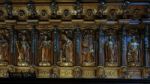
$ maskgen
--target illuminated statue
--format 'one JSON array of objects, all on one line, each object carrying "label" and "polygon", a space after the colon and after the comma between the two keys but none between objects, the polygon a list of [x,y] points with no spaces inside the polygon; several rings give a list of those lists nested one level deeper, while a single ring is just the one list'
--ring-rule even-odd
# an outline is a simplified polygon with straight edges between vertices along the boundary
[{"label": "illuminated statue", "polygon": [[139,46],[140,46],[135,37],[134,35],[133,38],[130,40],[132,41],[128,43],[128,48],[127,48],[128,50],[127,54],[128,60],[128,64],[134,66],[138,65],[139,63]]},{"label": "illuminated statue", "polygon": [[40,47],[42,55],[42,58],[40,63],[41,67],[43,65],[47,65],[45,66],[50,65],[49,60],[49,59],[51,55],[51,41],[49,40],[47,35],[44,35],[44,39],[41,43]]},{"label": "illuminated statue", "polygon": [[63,41],[64,39],[64,44],[63,42],[62,47],[60,58],[61,63],[68,63],[68,65],[72,65],[73,63],[73,44],[71,40],[65,35],[63,33],[62,38]]},{"label": "illuminated statue", "polygon": [[117,60],[116,55],[117,55],[116,51],[117,53],[116,46],[116,45],[113,40],[112,36],[109,36],[108,40],[105,45],[105,54],[106,62],[111,63],[112,63],[112,64],[116,62]]},{"label": "illuminated statue", "polygon": [[83,65],[88,66],[90,66],[94,64],[94,52],[92,40],[92,35],[86,35],[83,40],[83,44],[82,48],[83,46],[82,51],[82,55]]},{"label": "illuminated statue", "polygon": [[18,66],[27,66],[29,62],[30,54],[30,48],[29,44],[25,35],[20,36],[22,37],[22,40],[19,42],[17,42],[16,46],[17,44],[18,53],[19,57],[18,55]]}]

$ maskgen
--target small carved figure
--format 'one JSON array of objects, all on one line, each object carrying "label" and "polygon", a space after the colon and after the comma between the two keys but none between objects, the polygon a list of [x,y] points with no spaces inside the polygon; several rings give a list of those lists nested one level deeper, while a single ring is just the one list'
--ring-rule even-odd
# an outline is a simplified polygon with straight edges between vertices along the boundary
[{"label": "small carved figure", "polygon": [[82,72],[80,68],[81,67],[76,67],[74,70],[74,77],[76,78],[80,78],[82,76]]},{"label": "small carved figure", "polygon": [[55,0],[52,0],[51,7],[50,5],[51,11],[51,15],[54,17],[56,17],[58,9],[58,6]]},{"label": "small carved figure", "polygon": [[5,6],[7,13],[9,19],[11,19],[13,17],[13,13],[12,12],[13,8],[10,2],[8,4],[8,1],[5,5]]},{"label": "small carved figure", "polygon": [[116,20],[117,18],[117,16],[116,9],[111,9],[109,13],[109,20]]},{"label": "small carved figure", "polygon": [[76,14],[77,18],[81,18],[82,13],[83,11],[83,9],[79,1],[77,1],[75,5]]},{"label": "small carved figure", "polygon": [[27,3],[27,7],[31,17],[33,18],[37,15],[36,8],[32,0],[30,0],[28,4]]}]

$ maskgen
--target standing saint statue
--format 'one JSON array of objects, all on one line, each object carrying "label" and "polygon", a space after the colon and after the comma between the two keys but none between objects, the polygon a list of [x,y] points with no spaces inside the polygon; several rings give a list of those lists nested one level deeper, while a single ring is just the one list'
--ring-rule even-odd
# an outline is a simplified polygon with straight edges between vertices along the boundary
[{"label": "standing saint statue", "polygon": [[30,54],[30,46],[25,35],[24,34],[20,37],[23,39],[19,42],[17,42],[16,46],[17,44],[18,53],[19,57],[18,55],[18,66],[27,66],[29,62]]},{"label": "standing saint statue", "polygon": [[40,45],[41,53],[42,58],[41,61],[39,65],[42,66],[50,66],[50,62],[49,59],[51,55],[51,41],[49,40],[47,35],[44,35],[44,39],[41,43]]},{"label": "standing saint statue", "polygon": [[129,65],[134,66],[139,65],[139,48],[140,46],[138,42],[137,41],[135,36],[133,36],[133,37],[129,43],[128,44],[127,52],[128,62]]},{"label": "standing saint statue", "polygon": [[112,36],[109,36],[107,42],[106,41],[104,49],[105,55],[106,64],[111,64],[112,65],[116,63],[117,63],[117,56],[116,58],[117,54],[117,47],[114,41],[113,40]]},{"label": "standing saint statue", "polygon": [[7,58],[9,53],[8,54],[9,49],[8,51],[9,47],[8,42],[4,36],[5,35],[1,35],[0,38],[0,65],[5,65],[6,63]]},{"label": "standing saint statue", "polygon": [[71,39],[69,39],[64,33],[62,36],[62,40],[65,42],[62,44],[61,56],[60,54],[60,60],[62,65],[71,66],[73,65],[73,41],[72,43]]},{"label": "standing saint statue", "polygon": [[93,66],[94,64],[94,52],[92,39],[92,35],[85,35],[84,40],[83,38],[82,49],[82,59],[83,65],[88,66]]}]

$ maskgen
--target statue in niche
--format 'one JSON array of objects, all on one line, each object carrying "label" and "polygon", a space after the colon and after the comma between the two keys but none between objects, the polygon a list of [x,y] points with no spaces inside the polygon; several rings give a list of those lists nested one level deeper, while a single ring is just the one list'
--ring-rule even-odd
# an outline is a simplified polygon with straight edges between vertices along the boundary
[{"label": "statue in niche", "polygon": [[9,46],[7,38],[6,34],[5,36],[4,33],[8,33],[9,32],[5,32],[1,31],[0,34],[0,65],[7,65],[8,61],[7,63],[8,59],[9,53]]},{"label": "statue in niche", "polygon": [[108,38],[108,39],[105,44],[104,49],[105,54],[104,52],[105,55],[106,65],[111,66],[117,66],[117,55],[118,51],[117,48],[117,44],[115,43],[113,38],[111,34]]},{"label": "statue in niche", "polygon": [[50,5],[51,10],[51,14],[53,18],[56,18],[58,9],[58,6],[55,0],[52,0],[51,7]]},{"label": "statue in niche", "polygon": [[60,52],[60,65],[63,66],[72,66],[73,64],[73,43],[71,39],[71,38],[68,37],[67,34],[63,34],[62,37],[62,41],[65,41],[63,42],[62,43],[62,48]]},{"label": "statue in niche", "polygon": [[81,18],[81,17],[83,10],[83,9],[79,1],[77,1],[75,6],[76,14],[77,18]]},{"label": "statue in niche", "polygon": [[128,44],[127,53],[128,61],[128,65],[131,66],[137,66],[141,64],[139,64],[140,60],[139,62],[139,57],[140,53],[139,55],[139,49],[140,45],[139,45],[138,41],[137,41],[135,36],[133,36],[131,40]]},{"label": "statue in niche", "polygon": [[117,16],[116,9],[111,9],[109,12],[109,18],[107,19],[112,20],[116,20],[117,18]]},{"label": "statue in niche", "polygon": [[30,0],[28,4],[27,5],[28,10],[30,14],[29,18],[35,18],[37,14],[35,5],[34,4],[32,0]]},{"label": "statue in niche", "polygon": [[42,56],[41,61],[39,64],[41,66],[50,66],[50,62],[49,58],[51,57],[51,50],[52,44],[51,46],[51,41],[48,36],[49,35],[45,35],[44,34],[43,39],[40,45],[41,53],[41,58]]},{"label": "statue in niche", "polygon": [[95,65],[94,58],[94,53],[93,42],[93,38],[92,34],[86,34],[83,39],[82,48],[82,58],[83,66],[94,66]]},{"label": "statue in niche", "polygon": [[21,40],[16,42],[17,49],[18,53],[18,61],[17,65],[20,66],[28,66],[29,62],[30,54],[30,46],[28,41],[27,40],[27,36],[24,34],[19,35],[21,36]]}]

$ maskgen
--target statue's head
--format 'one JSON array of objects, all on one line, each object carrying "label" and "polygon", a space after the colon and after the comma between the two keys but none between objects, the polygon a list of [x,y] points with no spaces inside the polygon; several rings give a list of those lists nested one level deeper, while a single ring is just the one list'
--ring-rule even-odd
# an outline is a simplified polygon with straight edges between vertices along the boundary
[{"label": "statue's head", "polygon": [[44,40],[47,40],[48,38],[48,36],[46,35],[44,35]]},{"label": "statue's head", "polygon": [[22,39],[23,41],[26,40],[26,36],[24,35],[22,35]]},{"label": "statue's head", "polygon": [[136,41],[136,37],[134,35],[131,40],[131,42],[135,42]]},{"label": "statue's head", "polygon": [[64,34],[62,34],[62,40],[67,40],[67,36]]}]

